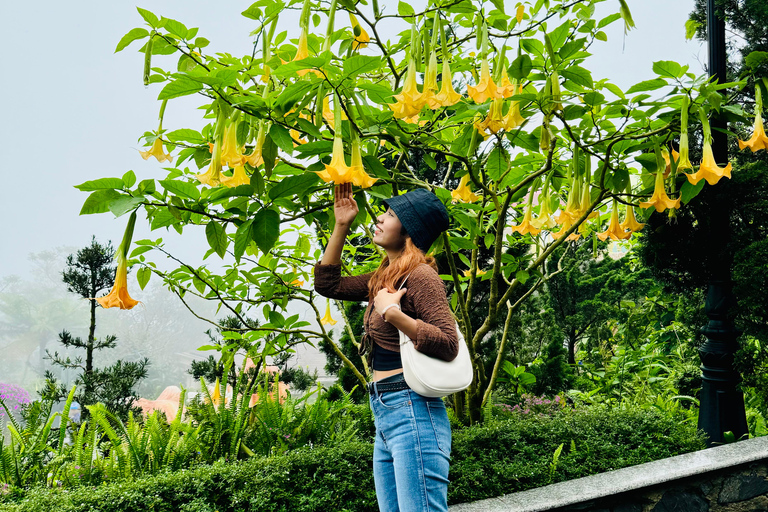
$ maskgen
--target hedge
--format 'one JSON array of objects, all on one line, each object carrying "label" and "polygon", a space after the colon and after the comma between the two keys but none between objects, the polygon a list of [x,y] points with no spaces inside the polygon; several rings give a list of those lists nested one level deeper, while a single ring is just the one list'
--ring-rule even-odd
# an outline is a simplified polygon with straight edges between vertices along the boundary
[{"label": "hedge", "polygon": [[[137,480],[92,487],[57,489],[36,488],[25,491],[17,489],[0,498],[0,511],[122,512],[150,510],[158,512],[301,511],[377,511],[372,471],[372,445],[362,441],[331,447],[303,448],[278,457],[258,458],[232,463],[223,462]],[[561,414],[553,418],[514,418],[454,431],[449,503],[474,501],[663,458],[704,448],[704,440],[693,425],[651,410],[592,409]],[[561,443],[563,447],[557,465],[553,468],[553,454]]]}]

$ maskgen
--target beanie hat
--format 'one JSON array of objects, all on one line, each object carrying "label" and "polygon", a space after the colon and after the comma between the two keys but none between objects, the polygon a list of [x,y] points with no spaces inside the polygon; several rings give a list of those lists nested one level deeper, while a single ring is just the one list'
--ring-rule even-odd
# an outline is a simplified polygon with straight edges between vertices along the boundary
[{"label": "beanie hat", "polygon": [[384,206],[391,207],[415,245],[426,254],[434,242],[442,232],[447,230],[450,224],[448,212],[441,200],[433,193],[425,189],[417,189],[383,201]]}]

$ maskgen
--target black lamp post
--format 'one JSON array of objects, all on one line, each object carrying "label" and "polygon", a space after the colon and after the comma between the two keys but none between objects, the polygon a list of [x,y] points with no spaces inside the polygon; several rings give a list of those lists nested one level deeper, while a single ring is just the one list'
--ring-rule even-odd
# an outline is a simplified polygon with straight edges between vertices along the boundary
[{"label": "black lamp post", "polygon": [[[709,214],[710,242],[710,255],[709,262],[710,278],[705,308],[709,321],[702,331],[707,341],[698,349],[702,365],[702,384],[698,427],[707,434],[709,445],[724,442],[724,432],[732,432],[737,439],[748,432],[743,395],[737,384],[742,380],[733,366],[734,355],[738,347],[737,339],[740,334],[732,319],[731,309],[735,305],[730,272],[731,263],[729,218],[731,210],[728,191],[728,180],[722,179],[716,186],[714,205]],[[722,14],[718,15],[715,8],[715,0],[707,0],[707,26],[709,53],[709,73],[720,83],[726,83],[726,60],[725,25]],[[725,165],[728,160],[726,121],[714,115],[711,121],[713,141],[712,147],[715,160],[719,165]]]}]

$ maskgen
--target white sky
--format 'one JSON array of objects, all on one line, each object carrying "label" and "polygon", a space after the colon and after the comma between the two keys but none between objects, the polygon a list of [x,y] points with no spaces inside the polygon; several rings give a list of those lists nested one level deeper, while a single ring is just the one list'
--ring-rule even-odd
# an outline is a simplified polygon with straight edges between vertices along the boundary
[{"label": "white sky", "polygon": [[[163,179],[166,173],[154,159],[145,162],[138,154],[138,138],[144,131],[156,129],[159,102],[155,99],[162,85],[142,86],[143,56],[137,52],[138,42],[119,54],[112,51],[124,33],[144,23],[130,2],[97,2],[92,0],[76,2],[6,2],[3,9],[0,43],[5,50],[0,93],[5,100],[1,133],[6,153],[0,164],[4,191],[0,205],[0,278],[14,274],[25,276],[31,269],[27,255],[59,246],[83,247],[94,234],[101,241],[111,239],[118,246],[126,218],[115,220],[111,214],[77,216],[87,195],[72,186],[99,177],[118,176],[133,169],[139,180],[147,178]],[[673,60],[691,65],[692,72],[702,72],[700,61],[706,58],[706,49],[697,42],[684,41],[684,23],[693,5],[692,0],[628,0],[637,26],[625,39],[620,21],[608,28],[609,42],[593,46],[595,56],[586,64],[595,79],[609,77],[622,88],[652,76],[651,65],[655,60]],[[211,51],[226,51],[238,56],[250,51],[255,22],[239,15],[250,3],[167,0],[145,0],[141,7],[200,29],[198,34],[211,40]],[[173,249],[197,260],[208,248],[202,231],[191,233],[182,240],[172,231],[159,230],[151,234],[140,217],[134,240],[148,237],[174,239]],[[165,117],[164,128],[200,127],[200,115],[195,98],[170,100]],[[297,24],[293,15],[281,18],[281,29],[295,30]],[[605,13],[618,9],[618,0],[609,0],[599,8]]]}]

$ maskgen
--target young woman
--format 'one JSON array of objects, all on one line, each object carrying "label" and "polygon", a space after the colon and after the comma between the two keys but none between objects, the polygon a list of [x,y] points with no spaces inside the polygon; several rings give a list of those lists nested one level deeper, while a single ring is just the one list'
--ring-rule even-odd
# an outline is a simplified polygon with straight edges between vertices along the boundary
[{"label": "young woman", "polygon": [[364,319],[365,333],[361,340],[361,354],[367,353],[373,375],[368,387],[376,429],[374,449],[374,479],[379,507],[382,512],[446,511],[451,439],[450,426],[442,399],[424,397],[411,390],[404,380],[399,350],[399,330],[409,336],[418,351],[450,362],[458,354],[458,336],[442,280],[438,275],[434,259],[425,255],[434,241],[449,225],[448,212],[440,200],[430,191],[419,189],[384,201],[387,211],[378,217],[373,242],[385,249],[386,255],[376,272],[342,278],[340,259],[345,240],[358,209],[349,184],[335,185],[335,226],[321,262],[315,265],[315,291],[324,296],[341,300],[368,301]]}]

